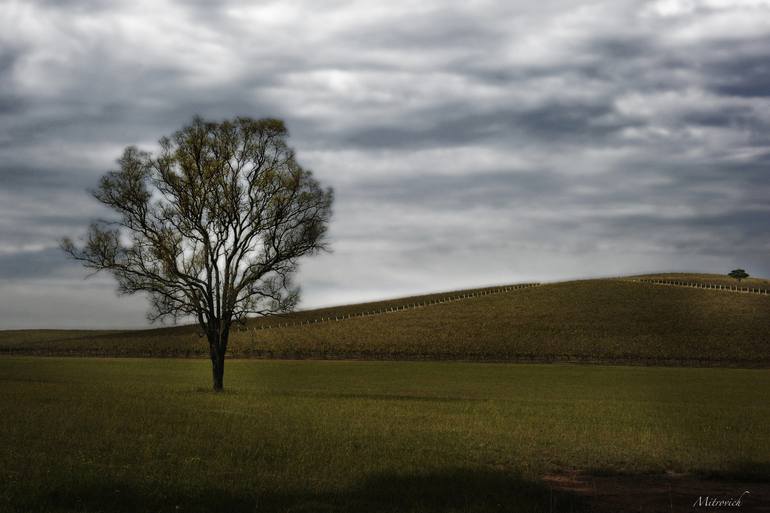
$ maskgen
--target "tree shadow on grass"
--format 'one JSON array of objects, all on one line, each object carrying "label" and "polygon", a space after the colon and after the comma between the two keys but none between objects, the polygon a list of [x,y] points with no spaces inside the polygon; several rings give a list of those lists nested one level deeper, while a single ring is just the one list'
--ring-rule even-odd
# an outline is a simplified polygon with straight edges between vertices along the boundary
[{"label": "tree shadow on grass", "polygon": [[41,510],[55,512],[112,512],[121,513],[158,512],[189,513],[212,512],[235,513],[275,512],[298,513],[385,513],[408,512],[414,513],[477,512],[574,512],[589,511],[586,501],[578,495],[553,489],[541,482],[529,481],[508,472],[482,469],[457,468],[436,472],[416,474],[378,474],[370,475],[350,489],[324,493],[300,492],[294,493],[250,492],[246,490],[239,494],[220,488],[199,489],[194,493],[185,493],[179,490],[139,490],[113,482],[103,482],[57,490],[46,497]]}]

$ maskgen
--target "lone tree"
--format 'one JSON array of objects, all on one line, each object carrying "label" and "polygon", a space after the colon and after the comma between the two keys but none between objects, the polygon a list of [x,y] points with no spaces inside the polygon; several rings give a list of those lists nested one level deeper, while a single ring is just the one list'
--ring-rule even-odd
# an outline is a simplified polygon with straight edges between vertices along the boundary
[{"label": "lone tree", "polygon": [[111,273],[117,280],[119,294],[148,293],[151,300],[150,320],[195,318],[209,342],[214,391],[223,389],[224,362],[231,326],[249,316],[288,311],[297,304],[299,290],[291,283],[300,257],[327,249],[326,236],[333,198],[332,189],[323,189],[311,173],[296,162],[294,152],[287,144],[288,132],[281,120],[240,117],[219,123],[196,118],[172,136],[160,139],[160,152],[156,157],[133,146],[126,148],[118,161],[119,169],[103,175],[93,197],[116,212],[118,218],[93,222],[84,241],[78,245],[67,237],[60,242],[63,250],[88,268]]},{"label": "lone tree", "polygon": [[749,275],[745,270],[741,269],[736,269],[731,271],[728,275],[729,276],[735,279],[739,282],[743,279],[747,278],[750,276]]}]

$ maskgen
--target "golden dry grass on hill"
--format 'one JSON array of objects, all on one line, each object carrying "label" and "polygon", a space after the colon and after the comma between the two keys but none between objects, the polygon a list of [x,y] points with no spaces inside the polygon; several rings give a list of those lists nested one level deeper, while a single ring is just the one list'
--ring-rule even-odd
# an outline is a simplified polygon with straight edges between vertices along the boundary
[{"label": "golden dry grass on hill", "polygon": [[[232,333],[230,355],[237,357],[404,359],[448,359],[538,361],[606,361],[700,365],[770,365],[770,297],[611,280],[588,280],[550,284],[395,312],[343,320],[256,330],[265,324],[276,324],[276,319],[254,320],[245,330]],[[0,332],[0,349],[19,354],[123,355],[148,356],[205,356],[208,348],[193,326],[139,331],[103,332],[53,332],[39,331]],[[280,322],[289,324],[321,317],[335,317],[448,296],[435,295],[299,312],[281,317]],[[707,275],[679,275],[680,278],[711,280]]]}]

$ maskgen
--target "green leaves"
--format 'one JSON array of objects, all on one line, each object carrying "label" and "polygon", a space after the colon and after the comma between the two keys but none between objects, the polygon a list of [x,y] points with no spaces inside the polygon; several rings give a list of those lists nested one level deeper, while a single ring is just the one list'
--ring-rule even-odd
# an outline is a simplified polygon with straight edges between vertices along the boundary
[{"label": "green leaves", "polygon": [[741,269],[736,269],[732,271],[727,275],[739,281],[741,280],[749,277],[749,275],[745,270]]}]

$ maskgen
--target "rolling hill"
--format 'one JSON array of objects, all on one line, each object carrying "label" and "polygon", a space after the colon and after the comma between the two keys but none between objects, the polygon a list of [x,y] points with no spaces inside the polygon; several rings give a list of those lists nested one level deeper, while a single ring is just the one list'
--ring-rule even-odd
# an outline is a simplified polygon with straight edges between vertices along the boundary
[{"label": "rolling hill", "polygon": [[[662,286],[638,280],[661,279],[691,283],[736,284],[717,275],[640,275],[622,279],[597,279],[528,286],[509,286],[451,292],[306,311],[250,321],[246,327],[231,334],[231,357],[290,358],[518,361],[565,361],[720,366],[770,366],[770,295],[740,293],[679,286]],[[148,330],[120,331],[87,331],[41,330],[0,331],[0,352],[14,354],[116,356],[207,356],[207,343],[192,325]],[[741,284],[761,291],[769,288],[766,279]]]}]

